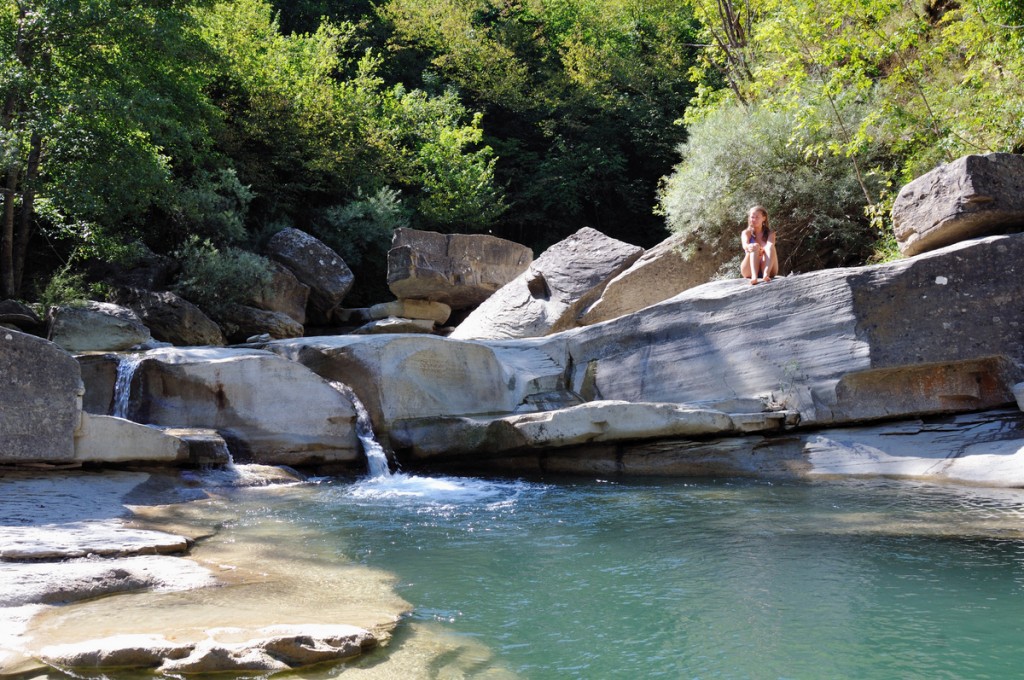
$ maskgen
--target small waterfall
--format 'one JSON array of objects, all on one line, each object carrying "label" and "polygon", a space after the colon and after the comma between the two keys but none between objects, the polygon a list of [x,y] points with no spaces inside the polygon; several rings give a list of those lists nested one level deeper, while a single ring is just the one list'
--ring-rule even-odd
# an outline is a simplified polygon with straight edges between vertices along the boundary
[{"label": "small waterfall", "polygon": [[356,411],[357,416],[356,433],[362,445],[367,459],[368,475],[372,478],[388,478],[392,476],[389,467],[386,453],[382,445],[377,441],[370,417],[365,407],[351,388],[347,385],[334,381],[330,381],[331,385],[342,394],[350,399]]},{"label": "small waterfall", "polygon": [[126,355],[120,359],[117,370],[117,375],[114,387],[113,404],[110,415],[126,419],[130,398],[130,387],[132,379],[143,358],[142,354]]}]

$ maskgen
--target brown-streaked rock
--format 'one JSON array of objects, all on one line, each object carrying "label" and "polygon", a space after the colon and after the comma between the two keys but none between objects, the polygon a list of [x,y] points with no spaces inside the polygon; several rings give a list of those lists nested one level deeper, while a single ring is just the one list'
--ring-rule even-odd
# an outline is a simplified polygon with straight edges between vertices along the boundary
[{"label": "brown-streaked rock", "polygon": [[204,349],[193,348],[181,349],[167,348],[149,351],[138,369],[140,377],[137,407],[133,412],[138,421],[163,427],[185,428],[196,427],[216,430],[228,441],[236,460],[269,464],[312,465],[323,463],[361,464],[361,452],[355,430],[356,414],[351,402],[323,379],[303,366],[266,351],[230,348]]}]

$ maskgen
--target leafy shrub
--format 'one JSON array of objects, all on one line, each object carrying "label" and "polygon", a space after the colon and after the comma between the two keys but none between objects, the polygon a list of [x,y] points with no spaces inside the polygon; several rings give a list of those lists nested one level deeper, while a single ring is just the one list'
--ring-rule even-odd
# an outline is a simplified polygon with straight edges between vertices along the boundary
[{"label": "leafy shrub", "polygon": [[215,314],[225,306],[233,303],[243,304],[271,284],[272,278],[272,268],[270,262],[262,256],[234,247],[217,248],[210,241],[192,237],[173,255],[181,261],[181,271],[175,288],[181,295]]},{"label": "leafy shrub", "polygon": [[81,305],[89,297],[88,290],[84,273],[71,271],[70,265],[66,265],[55,272],[38,294],[38,300],[42,311],[44,312],[54,306],[72,306]]},{"label": "leafy shrub", "polygon": [[778,231],[782,272],[808,270],[863,263],[870,256],[877,234],[866,214],[865,190],[876,196],[884,178],[880,172],[862,172],[864,188],[858,180],[857,169],[849,158],[825,152],[806,151],[824,147],[831,132],[826,125],[817,133],[807,132],[808,126],[798,130],[791,114],[735,105],[719,107],[691,126],[689,140],[678,148],[683,159],[661,183],[658,211],[665,216],[669,229],[695,237],[698,242],[716,245],[718,250],[733,249],[750,207],[759,204],[768,209],[772,227]]},{"label": "leafy shrub", "polygon": [[408,227],[410,223],[410,212],[403,202],[399,191],[388,187],[383,187],[373,194],[365,195],[359,189],[355,199],[346,204],[327,208],[320,212],[313,229],[316,235],[339,254],[355,275],[355,286],[348,301],[353,304],[370,304],[389,298],[386,285],[387,255],[395,229]]}]

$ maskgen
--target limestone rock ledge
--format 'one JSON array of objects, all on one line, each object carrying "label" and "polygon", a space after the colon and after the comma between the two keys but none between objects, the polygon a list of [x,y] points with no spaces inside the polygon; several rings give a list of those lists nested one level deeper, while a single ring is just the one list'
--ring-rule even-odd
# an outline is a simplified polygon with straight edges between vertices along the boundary
[{"label": "limestone rock ledge", "polygon": [[713,437],[700,440],[685,438],[667,438],[654,441],[597,443],[554,449],[525,451],[519,456],[467,457],[443,462],[449,471],[501,474],[583,474],[653,476],[747,476],[771,479],[802,479],[882,476],[995,487],[1024,487],[1024,414],[1015,409],[1001,409],[992,411],[814,431],[767,432],[742,436]]},{"label": "limestone rock ledge", "polygon": [[[377,646],[377,638],[368,631],[353,625],[279,625],[248,631],[233,629],[215,629],[208,631],[209,639],[198,642],[175,642],[158,635],[127,634],[73,644],[51,646],[40,650],[40,657],[48,663],[60,667],[78,670],[110,668],[152,669],[159,673],[192,674],[218,672],[279,672],[316,664],[353,658]],[[243,636],[242,642],[229,641]]]},{"label": "limestone rock ledge", "polygon": [[472,455],[487,455],[532,449],[565,447],[584,444],[675,437],[697,437],[782,428],[789,419],[791,425],[796,414],[784,412],[747,413],[731,415],[718,410],[670,403],[632,403],[621,401],[595,401],[559,409],[497,417],[432,418],[407,420],[395,424],[391,431],[391,444],[397,449],[405,449],[417,459]]}]

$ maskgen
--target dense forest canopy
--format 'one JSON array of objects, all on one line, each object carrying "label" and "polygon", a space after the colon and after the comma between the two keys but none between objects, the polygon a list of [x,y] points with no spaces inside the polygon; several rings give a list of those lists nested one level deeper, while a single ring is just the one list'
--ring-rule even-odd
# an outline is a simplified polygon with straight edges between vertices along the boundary
[{"label": "dense forest canopy", "polygon": [[0,296],[32,299],[77,291],[87,264],[100,260],[132,261],[142,247],[188,260],[235,262],[285,226],[296,226],[319,237],[344,255],[371,299],[383,286],[384,258],[394,227],[409,226],[446,232],[488,231],[541,249],[586,225],[645,247],[676,231],[714,242],[737,230],[749,204],[764,203],[785,235],[789,269],[860,263],[887,251],[887,211],[900,184],[964,153],[1024,150],[1024,10],[1017,0],[470,0],[0,0]]}]

